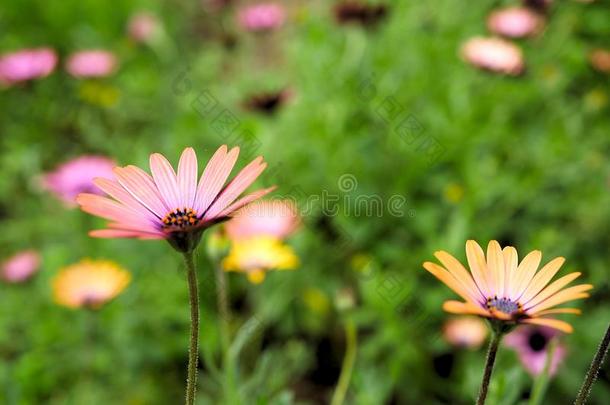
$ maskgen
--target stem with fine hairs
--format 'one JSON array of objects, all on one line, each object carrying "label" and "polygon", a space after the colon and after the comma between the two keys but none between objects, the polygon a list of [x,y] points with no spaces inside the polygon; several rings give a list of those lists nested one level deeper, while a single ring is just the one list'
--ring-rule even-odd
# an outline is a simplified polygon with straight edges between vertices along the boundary
[{"label": "stem with fine hairs", "polygon": [[184,260],[187,270],[187,278],[188,282],[190,306],[191,324],[190,334],[189,357],[187,373],[186,405],[193,405],[195,402],[197,382],[198,351],[199,331],[199,301],[197,275],[194,262],[193,251],[184,253]]},{"label": "stem with fine hairs", "polygon": [[486,362],[483,378],[479,392],[476,404],[479,405],[484,405],[487,396],[489,384],[491,380],[491,377],[499,345],[503,335],[504,334],[495,330],[492,334],[492,338],[489,345]]},{"label": "stem with fine hairs", "polygon": [[577,405],[581,405],[585,404],[591,390],[592,386],[596,379],[608,350],[610,343],[610,325],[609,325],[601,342],[591,364],[574,404]]}]

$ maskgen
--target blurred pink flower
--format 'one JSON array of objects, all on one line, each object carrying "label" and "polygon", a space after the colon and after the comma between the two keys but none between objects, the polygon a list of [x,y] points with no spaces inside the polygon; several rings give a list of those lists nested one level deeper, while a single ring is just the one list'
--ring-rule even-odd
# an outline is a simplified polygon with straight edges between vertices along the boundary
[{"label": "blurred pink flower", "polygon": [[523,56],[520,48],[508,41],[497,38],[474,37],[470,39],[462,46],[461,53],[464,60],[476,67],[498,73],[510,75],[520,75],[524,70],[524,65]]},{"label": "blurred pink flower", "polygon": [[99,177],[110,179],[114,179],[114,175],[112,170],[116,165],[114,161],[106,157],[100,156],[85,155],[69,161],[61,165],[52,172],[43,176],[43,187],[48,190],[54,193],[62,200],[71,206],[76,204],[75,198],[78,194],[86,192],[102,195],[103,194],[99,188],[94,185],[93,179]]},{"label": "blurred pink flower", "polygon": [[87,50],[85,51],[81,51],[71,54],[67,62],[66,69],[72,75],[79,78],[94,77],[103,77],[111,75],[116,70],[117,64],[116,57],[111,52],[103,50]]},{"label": "blurred pink flower", "polygon": [[128,34],[130,38],[137,42],[146,42],[150,40],[158,28],[159,24],[158,20],[154,15],[144,12],[140,12],[133,15],[128,24]]},{"label": "blurred pink flower", "polygon": [[245,30],[257,32],[262,31],[268,31],[276,29],[283,25],[285,18],[285,10],[281,5],[272,3],[260,3],[242,8],[238,15],[238,20],[240,24]]},{"label": "blurred pink flower", "polygon": [[[551,340],[561,335],[561,332],[553,328],[534,326],[522,326],[515,331],[507,335],[505,339],[506,346],[512,348],[516,351],[521,362],[529,373],[536,376],[542,373],[546,364],[548,348]],[[558,343],[555,347],[553,357],[550,364],[549,374],[554,375],[557,371],[558,367],[565,357],[566,353],[565,347]]]},{"label": "blurred pink flower", "polygon": [[0,83],[11,84],[48,76],[55,68],[58,59],[55,51],[49,48],[39,48],[37,49],[27,49],[2,55],[0,58]]},{"label": "blurred pink flower", "polygon": [[489,16],[487,22],[488,29],[493,33],[499,35],[512,38],[521,38],[534,35],[542,29],[544,22],[541,16],[537,13],[526,7],[509,7],[492,12]]},{"label": "blurred pink flower", "polygon": [[299,225],[300,221],[298,213],[295,204],[290,200],[266,200],[253,203],[238,211],[231,220],[226,223],[226,231],[229,238],[233,240],[243,240],[251,237],[266,236],[271,236],[279,239],[283,239],[295,231]]},{"label": "blurred pink flower", "polygon": [[453,318],[446,321],[443,327],[443,335],[446,341],[452,345],[457,347],[478,348],[483,344],[488,334],[488,328],[485,321],[477,317],[462,317],[458,318]]},{"label": "blurred pink flower", "polygon": [[18,253],[3,262],[1,266],[1,274],[2,278],[11,283],[17,283],[25,281],[28,279],[38,270],[40,262],[40,258],[37,252],[33,250],[27,250]]},{"label": "blurred pink flower", "polygon": [[593,68],[598,71],[604,73],[610,73],[610,51],[603,49],[594,49],[589,55],[589,60]]}]

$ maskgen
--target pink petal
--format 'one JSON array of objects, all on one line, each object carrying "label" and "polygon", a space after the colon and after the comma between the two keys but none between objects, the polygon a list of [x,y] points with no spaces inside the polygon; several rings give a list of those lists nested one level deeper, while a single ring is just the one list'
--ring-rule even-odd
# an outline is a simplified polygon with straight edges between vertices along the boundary
[{"label": "pink petal", "polygon": [[164,239],[163,235],[152,234],[148,233],[131,231],[127,231],[111,229],[104,229],[100,230],[94,230],[89,232],[90,237],[105,238],[129,238],[152,239]]},{"label": "pink petal", "polygon": [[273,191],[278,187],[274,186],[264,189],[258,190],[241,198],[232,204],[220,213],[219,217],[229,216],[232,213],[250,203],[264,196]]},{"label": "pink petal", "polygon": [[189,147],[184,150],[181,156],[178,167],[178,172],[177,176],[181,199],[181,207],[192,208],[193,206],[196,193],[198,176],[198,168],[196,155],[194,149]]},{"label": "pink petal", "polygon": [[239,152],[239,147],[234,147],[227,155],[227,146],[223,144],[215,153],[208,163],[201,178],[198,188],[193,209],[199,214],[204,213],[209,207],[211,203],[215,200],[225,183],[236,162]]},{"label": "pink petal", "polygon": [[164,200],[170,211],[172,211],[178,208],[182,208],[181,200],[176,175],[171,165],[165,157],[159,153],[155,153],[150,156],[150,167],[153,178],[161,196]]},{"label": "pink petal", "polygon": [[262,157],[259,156],[238,173],[234,178],[221,193],[214,203],[210,207],[203,218],[207,220],[215,217],[221,212],[230,204],[247,188],[251,185],[262,172],[266,168],[267,164],[262,162]]},{"label": "pink petal", "polygon": [[163,218],[169,211],[160,196],[158,190],[150,176],[141,169],[135,166],[128,166],[124,168],[115,168],[114,172],[120,184],[136,199],[160,218]]},{"label": "pink petal", "polygon": [[126,190],[118,182],[103,178],[95,178],[93,181],[96,186],[109,195],[121,203],[146,217],[151,220],[159,219],[156,215],[137,200]]},{"label": "pink petal", "polygon": [[154,230],[153,224],[135,211],[117,202],[107,198],[92,194],[80,194],[77,198],[77,203],[81,205],[82,210],[91,214],[110,220],[129,224],[138,225],[147,229],[149,228]]}]

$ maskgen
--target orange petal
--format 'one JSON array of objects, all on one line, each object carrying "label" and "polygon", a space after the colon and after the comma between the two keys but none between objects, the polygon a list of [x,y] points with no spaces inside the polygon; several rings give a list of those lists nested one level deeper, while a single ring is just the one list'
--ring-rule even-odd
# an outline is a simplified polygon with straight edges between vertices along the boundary
[{"label": "orange petal", "polygon": [[567,333],[573,333],[573,327],[566,322],[559,320],[547,318],[530,318],[520,322],[524,323],[550,327],[561,331]]},{"label": "orange petal", "polygon": [[517,273],[515,277],[515,283],[511,289],[512,294],[510,298],[514,301],[520,296],[521,296],[525,289],[529,284],[535,273],[541,261],[541,252],[536,250],[531,252],[522,260],[517,269]]},{"label": "orange petal", "polygon": [[443,251],[438,251],[433,254],[441,263],[457,280],[461,281],[462,285],[469,291],[472,296],[483,301],[486,299],[478,288],[471,275],[459,261],[447,252]]},{"label": "orange petal", "polygon": [[443,309],[447,312],[457,314],[470,314],[477,315],[485,317],[491,317],[490,313],[481,307],[471,303],[466,302],[462,302],[451,300],[443,302]]},{"label": "orange petal", "polygon": [[517,252],[515,248],[511,246],[508,246],[503,249],[504,264],[505,270],[505,278],[504,291],[503,296],[507,297],[511,296],[511,289],[514,285],[514,281],[518,264],[518,256]]},{"label": "orange petal", "polygon": [[445,284],[466,301],[476,301],[476,297],[472,297],[467,291],[452,274],[442,267],[434,263],[430,262],[425,262],[423,265],[424,268]]},{"label": "orange petal", "polygon": [[482,249],[475,240],[468,240],[466,244],[466,253],[468,262],[474,279],[479,288],[484,296],[487,297],[493,295],[490,288],[488,281],[487,266],[484,253]]},{"label": "orange petal", "polygon": [[557,308],[555,309],[551,309],[539,312],[535,315],[539,316],[543,316],[553,314],[571,314],[578,315],[582,314],[580,309],[572,308]]},{"label": "orange petal", "polygon": [[581,275],[582,274],[578,272],[574,272],[562,277],[552,283],[532,299],[528,301],[522,300],[521,302],[524,306],[531,307],[543,301],[562,289],[563,288]]},{"label": "orange petal", "polygon": [[499,296],[503,295],[504,290],[505,276],[504,259],[501,248],[498,242],[494,240],[491,240],[488,245],[487,252],[487,266],[489,278],[489,287]]},{"label": "orange petal", "polygon": [[525,311],[531,314],[535,314],[540,311],[556,306],[565,302],[566,302],[590,296],[584,292],[593,288],[593,286],[589,284],[582,284],[584,285],[579,285],[568,288],[557,293],[549,298],[534,306]]},{"label": "orange petal", "polygon": [[520,302],[525,303],[529,301],[541,291],[550,281],[558,271],[565,261],[564,257],[559,257],[552,260],[543,267],[535,276],[519,300]]}]

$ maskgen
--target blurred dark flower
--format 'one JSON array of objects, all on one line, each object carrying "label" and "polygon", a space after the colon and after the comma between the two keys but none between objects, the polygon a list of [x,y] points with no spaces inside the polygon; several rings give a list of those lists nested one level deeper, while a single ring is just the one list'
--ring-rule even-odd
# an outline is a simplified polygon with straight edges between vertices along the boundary
[{"label": "blurred dark flower", "polygon": [[470,39],[462,46],[461,51],[462,58],[467,62],[476,67],[490,71],[514,76],[523,73],[524,69],[524,65],[523,56],[520,48],[514,44],[503,39],[495,38],[474,37]]},{"label": "blurred dark flower", "polygon": [[117,69],[117,60],[114,54],[108,51],[102,50],[87,50],[74,53],[69,57],[66,66],[68,72],[75,77],[80,78],[86,78],[105,77],[111,75]]},{"label": "blurred dark flower", "polygon": [[239,209],[272,191],[274,187],[256,191],[240,199],[237,199],[256,179],[267,166],[262,157],[258,157],[239,172],[227,186],[223,187],[236,162],[239,152],[237,147],[229,151],[225,144],[216,151],[208,163],[198,184],[198,167],[195,151],[191,148],[186,148],[181,155],[177,174],[165,157],[157,153],[150,155],[150,166],[152,177],[136,166],[116,167],[114,173],[118,181],[99,178],[93,181],[96,185],[114,199],[88,193],[78,195],[77,201],[85,212],[110,220],[107,229],[90,231],[92,237],[115,238],[166,239],[173,247],[182,252],[191,252],[198,245],[203,231],[214,224],[227,220],[229,216]]},{"label": "blurred dark flower", "polygon": [[69,205],[75,205],[75,200],[78,194],[88,192],[103,195],[93,182],[93,179],[98,177],[109,179],[115,178],[112,170],[116,164],[113,160],[103,156],[86,155],[81,156],[62,164],[53,171],[44,175],[42,181],[43,188],[52,192],[59,198]]},{"label": "blurred dark flower", "polygon": [[261,3],[247,6],[246,6],[239,11],[238,16],[238,21],[241,27],[247,31],[258,32],[275,30],[284,24],[286,17],[284,7],[279,4],[273,3]]},{"label": "blurred dark flower", "polygon": [[114,262],[102,260],[82,260],[82,261],[62,269],[53,282],[53,291],[55,302],[61,305],[71,308],[77,308],[84,307],[96,309],[117,296],[126,288],[131,279],[131,274]]},{"label": "blurred dark flower", "polygon": [[144,12],[140,12],[133,15],[129,21],[127,29],[129,37],[135,41],[142,43],[147,42],[152,39],[159,27],[159,22],[154,15]]},{"label": "blurred dark flower", "polygon": [[294,270],[299,264],[299,260],[292,248],[282,243],[279,239],[268,236],[257,236],[247,239],[243,239],[233,242],[229,255],[222,262],[223,268],[227,271],[234,271],[246,273],[250,282],[257,284],[261,283],[265,278],[267,270]]},{"label": "blurred dark flower", "polygon": [[528,7],[539,12],[545,12],[549,9],[553,2],[553,0],[523,0],[522,2],[524,6]]},{"label": "blurred dark flower", "polygon": [[593,68],[598,71],[604,73],[610,73],[610,51],[603,49],[594,49],[589,55],[589,60]]},{"label": "blurred dark flower", "polygon": [[40,48],[36,49],[27,49],[5,54],[0,57],[0,84],[9,85],[34,79],[48,76],[54,69],[58,60],[56,52],[49,48]]},{"label": "blurred dark flower", "polygon": [[[506,346],[513,348],[517,353],[522,364],[530,374],[537,376],[543,372],[547,361],[549,350],[549,346],[552,340],[557,338],[560,334],[557,330],[545,327],[527,327],[523,326],[506,336],[505,341]],[[553,352],[553,356],[549,365],[549,374],[552,375],[556,374],[558,367],[565,357],[566,353],[565,347],[560,344],[556,344]]]},{"label": "blurred dark flower", "polygon": [[38,271],[40,263],[40,256],[35,250],[26,250],[16,254],[4,261],[0,266],[1,272],[1,276],[5,281],[13,283],[18,283],[26,281]]},{"label": "blurred dark flower", "polygon": [[340,24],[346,24],[353,23],[360,24],[364,26],[371,26],[375,25],[385,18],[388,13],[388,7],[384,4],[379,4],[373,5],[354,0],[339,2],[334,8],[335,19]]},{"label": "blurred dark flower", "polygon": [[509,7],[503,9],[497,10],[491,13],[488,18],[487,23],[488,29],[495,34],[511,38],[520,38],[532,36],[540,32],[544,25],[544,20],[539,14],[526,7]]},{"label": "blurred dark flower", "polygon": [[246,108],[254,111],[258,111],[267,114],[272,114],[291,97],[292,93],[287,90],[282,90],[277,92],[267,92],[253,95],[247,98],[244,104]]},{"label": "blurred dark flower", "polygon": [[267,200],[255,202],[236,212],[231,220],[227,222],[225,226],[228,237],[232,240],[246,239],[255,236],[270,236],[279,239],[284,239],[295,231],[299,225],[300,221],[296,206],[292,200]]},{"label": "blurred dark flower", "polygon": [[558,314],[579,314],[580,310],[573,308],[553,308],[558,305],[574,300],[588,297],[587,291],[594,287],[588,283],[565,288],[570,283],[582,274],[577,272],[568,274],[549,284],[564,262],[564,258],[560,257],[553,259],[537,272],[542,256],[540,251],[530,252],[519,264],[516,248],[509,246],[502,249],[497,241],[493,240],[489,242],[486,256],[480,245],[471,239],[466,244],[466,253],[470,269],[469,273],[460,262],[447,252],[440,251],[434,253],[443,266],[430,262],[425,262],[423,267],[463,298],[466,302],[446,301],[443,306],[445,311],[456,314],[466,314],[477,315],[488,319],[503,330],[523,323],[551,327],[570,334],[573,329],[570,324],[546,316]]},{"label": "blurred dark flower", "polygon": [[480,347],[485,341],[488,334],[488,328],[484,321],[476,317],[462,317],[449,319],[443,326],[443,335],[446,341],[452,345],[457,347],[476,348]]}]

